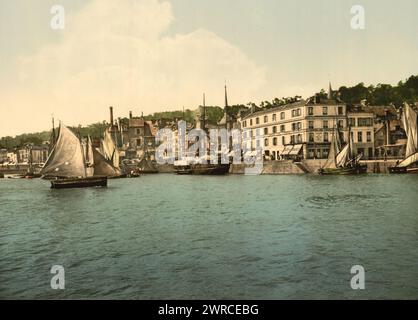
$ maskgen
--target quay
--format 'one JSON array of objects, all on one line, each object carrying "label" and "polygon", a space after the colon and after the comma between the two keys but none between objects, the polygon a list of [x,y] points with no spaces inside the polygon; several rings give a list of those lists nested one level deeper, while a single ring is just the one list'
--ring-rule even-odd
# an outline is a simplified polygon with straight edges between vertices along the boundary
[{"label": "quay", "polygon": [[[322,168],[327,160],[325,159],[304,159],[299,162],[291,161],[293,160],[270,161],[264,161],[261,174],[264,175],[298,174],[316,174],[320,168]],[[367,165],[367,173],[374,173],[389,174],[389,168],[395,165],[397,160],[390,159],[392,160],[368,160],[360,161],[361,164]],[[244,164],[231,164],[230,174],[244,174],[245,166]]]}]

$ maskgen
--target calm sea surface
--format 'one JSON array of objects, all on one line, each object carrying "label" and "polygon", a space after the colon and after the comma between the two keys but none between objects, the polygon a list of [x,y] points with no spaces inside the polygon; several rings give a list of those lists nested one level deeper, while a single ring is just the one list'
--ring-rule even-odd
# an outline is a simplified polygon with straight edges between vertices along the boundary
[{"label": "calm sea surface", "polygon": [[[208,177],[165,175],[161,174],[111,181],[107,189],[50,190],[48,181],[0,179],[0,298],[52,298],[57,299],[80,298],[153,299],[230,299],[381,298],[418,298],[418,175],[375,175],[346,177],[296,176],[240,176]],[[352,290],[350,286],[352,265],[363,265],[366,271],[366,290]],[[50,286],[52,264],[65,267],[66,290],[52,290]]]}]

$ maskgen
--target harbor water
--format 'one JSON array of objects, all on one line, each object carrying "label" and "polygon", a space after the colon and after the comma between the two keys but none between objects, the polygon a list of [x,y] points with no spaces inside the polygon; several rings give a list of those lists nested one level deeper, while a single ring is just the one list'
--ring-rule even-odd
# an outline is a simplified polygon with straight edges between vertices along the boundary
[{"label": "harbor water", "polygon": [[[0,298],[7,299],[112,299],[344,299],[389,298],[418,299],[418,175],[318,176],[314,175],[252,176],[236,175],[213,177],[160,174],[142,176],[137,179],[109,180],[108,188],[51,190],[48,181],[0,179]],[[353,290],[349,284],[353,275],[350,271],[355,264],[365,268],[365,290]],[[51,290],[52,265],[62,265],[65,270],[65,290]]]}]

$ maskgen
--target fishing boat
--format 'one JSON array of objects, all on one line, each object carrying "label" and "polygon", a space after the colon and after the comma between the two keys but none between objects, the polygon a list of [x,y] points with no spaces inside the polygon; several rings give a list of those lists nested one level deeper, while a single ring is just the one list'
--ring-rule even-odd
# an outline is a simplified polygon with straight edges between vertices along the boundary
[{"label": "fishing boat", "polygon": [[107,176],[102,176],[94,175],[94,170],[88,170],[88,166],[85,155],[85,150],[79,138],[70,130],[64,124],[60,123],[58,137],[48,158],[41,171],[43,178],[51,181],[51,188],[57,189],[70,188],[99,187],[107,187]]},{"label": "fishing boat", "polygon": [[349,132],[349,141],[343,146],[345,147],[340,148],[339,135],[338,128],[332,133],[332,139],[328,156],[328,159],[324,166],[318,170],[318,173],[322,175],[346,175],[366,173],[367,171],[367,165],[361,165],[359,162],[362,156],[361,154],[354,157],[352,150],[353,150],[352,146],[353,144],[352,139],[351,132]]},{"label": "fishing boat", "polygon": [[409,104],[405,103],[404,108],[402,115],[402,119],[407,137],[407,141],[405,157],[402,161],[398,162],[394,167],[389,168],[389,172],[393,174],[418,173],[418,169],[417,165],[418,161],[418,138],[417,113]]}]

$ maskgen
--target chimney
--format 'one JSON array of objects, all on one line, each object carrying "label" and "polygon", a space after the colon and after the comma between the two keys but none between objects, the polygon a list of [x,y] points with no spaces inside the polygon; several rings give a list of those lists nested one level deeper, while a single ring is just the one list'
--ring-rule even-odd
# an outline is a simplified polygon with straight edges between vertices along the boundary
[{"label": "chimney", "polygon": [[111,106],[109,107],[110,111],[110,123],[112,127],[114,124],[113,111],[113,107]]},{"label": "chimney", "polygon": [[132,119],[132,111],[129,111],[129,119]]}]

